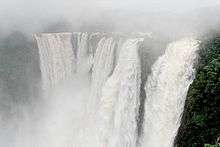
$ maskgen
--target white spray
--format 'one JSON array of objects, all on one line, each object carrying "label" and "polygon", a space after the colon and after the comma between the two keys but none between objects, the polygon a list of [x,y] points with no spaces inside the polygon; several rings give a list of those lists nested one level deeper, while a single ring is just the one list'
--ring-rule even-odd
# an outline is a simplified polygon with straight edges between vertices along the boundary
[{"label": "white spray", "polygon": [[[140,56],[138,53],[139,45],[144,39],[140,38],[126,39],[103,36],[92,48],[97,47],[92,53],[90,41],[92,36],[87,33],[72,33],[65,33],[63,34],[48,34],[36,35],[40,54],[43,83],[44,87],[48,89],[52,87],[56,87],[48,104],[48,111],[40,123],[39,123],[41,134],[38,141],[42,147],[49,147],[51,146],[58,147],[62,146],[67,147],[136,147],[138,140],[138,122],[140,99],[141,71]],[[165,54],[158,59],[152,68],[152,72],[147,81],[145,90],[146,90],[144,133],[141,141],[142,147],[172,147],[175,135],[180,124],[180,117],[183,110],[186,95],[188,88],[194,77],[194,70],[193,65],[196,59],[196,52],[198,48],[197,40],[191,39],[184,39],[170,44],[166,50]],[[62,81],[70,81],[69,76],[73,80],[63,87],[56,86]],[[85,79],[83,72],[87,76],[91,77],[91,81],[81,81]],[[72,41],[74,34],[76,39]],[[80,86],[80,83],[86,84]]]},{"label": "white spray", "polygon": [[59,83],[68,79],[72,76],[76,68],[76,66],[74,62],[75,61],[75,57],[73,52],[73,48],[71,40],[72,33],[59,33],[57,34],[45,34],[35,35],[36,40],[38,45],[40,58],[40,62],[42,77],[43,87],[45,90],[59,84]]},{"label": "white spray", "polygon": [[193,66],[197,57],[196,51],[198,50],[198,41],[193,39],[184,39],[179,41],[172,43],[168,46],[164,55],[160,57],[153,66],[151,75],[148,78],[145,89],[146,91],[145,114],[144,130],[143,147],[172,147],[178,129],[180,125],[180,117],[183,110],[186,96],[189,86],[193,82],[195,70]]},{"label": "white spray", "polygon": [[132,147],[136,146],[137,136],[137,119],[140,100],[139,98],[140,90],[141,79],[140,78],[141,74],[139,57],[138,52],[138,43],[144,39],[128,39],[123,45],[120,51],[119,56],[118,62],[114,71],[111,77],[107,81],[105,85],[102,90],[101,100],[99,113],[101,121],[99,125],[101,134],[100,134],[102,146],[113,147]]}]

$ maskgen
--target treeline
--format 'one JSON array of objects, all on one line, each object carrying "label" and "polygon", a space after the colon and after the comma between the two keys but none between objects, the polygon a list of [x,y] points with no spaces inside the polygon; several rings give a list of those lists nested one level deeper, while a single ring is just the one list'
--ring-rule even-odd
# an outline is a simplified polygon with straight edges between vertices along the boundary
[{"label": "treeline", "polygon": [[197,73],[194,81],[191,85],[189,89],[185,105],[185,109],[183,114],[182,123],[179,129],[179,131],[174,144],[178,147],[219,147],[218,143],[220,135],[220,34],[216,34],[209,37],[203,38],[202,42],[200,45],[199,56],[200,56],[197,69]]}]

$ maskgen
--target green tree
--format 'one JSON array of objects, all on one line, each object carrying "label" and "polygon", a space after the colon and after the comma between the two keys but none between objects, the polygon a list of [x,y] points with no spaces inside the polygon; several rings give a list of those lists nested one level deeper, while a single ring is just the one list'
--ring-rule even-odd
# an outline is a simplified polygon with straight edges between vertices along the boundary
[{"label": "green tree", "polygon": [[179,129],[178,135],[177,135],[175,144],[179,147],[202,147],[208,145],[205,143],[215,144],[216,139],[220,136],[220,35],[219,35],[203,40],[200,45],[200,49],[199,53],[200,57],[198,65],[196,78],[190,87],[188,93],[182,120],[182,124]]}]

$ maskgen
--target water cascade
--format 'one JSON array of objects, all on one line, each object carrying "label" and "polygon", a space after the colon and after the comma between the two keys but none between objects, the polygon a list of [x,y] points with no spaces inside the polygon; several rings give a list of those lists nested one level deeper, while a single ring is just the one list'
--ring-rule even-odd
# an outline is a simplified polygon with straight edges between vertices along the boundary
[{"label": "water cascade", "polygon": [[71,77],[73,74],[75,70],[76,66],[74,62],[75,61],[75,57],[73,53],[73,48],[71,39],[72,35],[71,33],[61,33],[59,34],[43,34],[35,35],[37,42],[39,50],[40,59],[40,63],[42,76],[43,88],[47,89],[56,85],[60,82],[65,80]]},{"label": "water cascade", "polygon": [[144,124],[145,126],[143,142],[144,142],[143,147],[172,147],[175,136],[180,125],[181,114],[183,111],[186,96],[189,86],[193,82],[195,72],[194,65],[197,56],[196,52],[198,49],[198,41],[193,39],[185,39],[169,44],[163,56],[159,57],[155,64],[153,65],[151,74],[148,78],[145,89],[146,93],[145,112],[145,120]]},{"label": "water cascade", "polygon": [[[42,76],[42,86],[45,92],[61,83],[72,80],[75,85],[74,87],[67,86],[71,94],[64,100],[64,96],[60,95],[58,107],[65,101],[63,105],[64,110],[58,109],[61,111],[59,127],[63,130],[57,132],[63,132],[64,129],[69,130],[65,135],[53,133],[53,140],[59,141],[58,135],[63,137],[59,144],[53,143],[44,145],[48,147],[58,147],[63,145],[65,147],[117,147],[172,147],[176,133],[180,124],[181,114],[183,111],[185,100],[189,85],[192,83],[195,73],[194,66],[197,56],[196,52],[198,48],[198,41],[191,38],[183,39],[169,44],[164,54],[158,58],[151,68],[151,74],[143,73],[142,69],[141,58],[140,49],[145,49],[140,47],[146,38],[152,37],[147,34],[129,35],[125,35],[118,33],[56,33],[52,34],[37,34],[35,36],[39,50]],[[78,84],[74,79],[80,79],[79,76],[83,80],[87,79],[89,88],[87,96],[76,96],[76,94],[83,91]],[[144,121],[140,121],[140,93],[145,89],[140,86],[145,84],[145,88],[146,98],[144,108]],[[146,84],[141,79],[142,73],[148,76]],[[144,126],[141,136],[138,132],[139,126]],[[71,138],[64,143],[66,134]],[[59,114],[55,110],[53,116]],[[56,125],[54,125],[52,130],[56,129]],[[58,117],[53,117],[54,122]],[[67,123],[61,124],[65,121],[70,121]],[[137,124],[142,122],[143,125]],[[56,109],[56,106],[51,109]],[[48,115],[52,116],[52,113]]]},{"label": "water cascade", "polygon": [[101,116],[99,120],[101,120],[100,128],[103,145],[101,146],[116,147],[120,146],[129,147],[133,147],[136,145],[137,137],[137,119],[140,101],[139,97],[140,93],[140,86],[141,82],[140,77],[140,63],[138,53],[138,43],[144,39],[128,39],[123,45],[120,51],[119,56],[118,62],[112,75],[109,77],[102,90],[102,94],[99,113]]}]

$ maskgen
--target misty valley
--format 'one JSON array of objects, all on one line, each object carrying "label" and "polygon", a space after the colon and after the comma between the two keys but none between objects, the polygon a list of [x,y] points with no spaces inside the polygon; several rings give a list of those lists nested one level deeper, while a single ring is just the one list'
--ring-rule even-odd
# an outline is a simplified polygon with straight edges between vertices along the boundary
[{"label": "misty valley", "polygon": [[0,147],[220,147],[220,10],[220,3],[216,0],[205,1],[193,0],[178,1],[170,0],[153,2],[152,0],[130,0],[126,2],[122,0],[94,1],[84,0],[80,1],[74,0],[51,1],[47,0],[30,1],[24,0],[17,2],[10,0],[4,2],[0,0],[0,16],[1,20],[0,31]]}]

